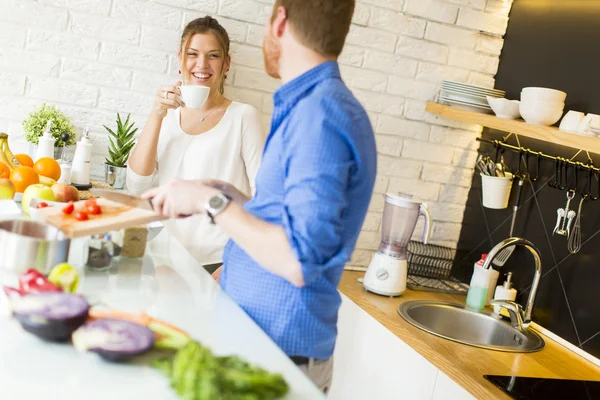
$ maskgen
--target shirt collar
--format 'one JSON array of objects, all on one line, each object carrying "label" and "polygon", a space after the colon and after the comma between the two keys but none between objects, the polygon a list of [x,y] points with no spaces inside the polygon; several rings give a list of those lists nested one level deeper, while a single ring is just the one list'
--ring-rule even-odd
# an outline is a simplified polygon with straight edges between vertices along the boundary
[{"label": "shirt collar", "polygon": [[274,100],[275,106],[286,104],[294,104],[309,90],[322,81],[333,78],[341,78],[339,67],[337,61],[329,61],[321,64],[280,87],[274,94]]}]

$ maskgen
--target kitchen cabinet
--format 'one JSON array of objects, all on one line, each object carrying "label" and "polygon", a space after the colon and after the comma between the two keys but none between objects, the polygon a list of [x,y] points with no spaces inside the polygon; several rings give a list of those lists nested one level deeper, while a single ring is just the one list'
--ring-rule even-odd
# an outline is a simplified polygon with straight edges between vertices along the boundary
[{"label": "kitchen cabinet", "polygon": [[451,379],[348,298],[342,294],[342,305],[340,309],[338,324],[338,338],[334,356],[334,379],[328,398],[332,400],[373,399],[384,400],[401,398],[419,400],[450,400],[475,399],[469,393]]},{"label": "kitchen cabinet", "polygon": [[432,400],[476,400],[476,398],[474,397],[463,388],[441,371],[438,371],[437,379],[436,380]]}]

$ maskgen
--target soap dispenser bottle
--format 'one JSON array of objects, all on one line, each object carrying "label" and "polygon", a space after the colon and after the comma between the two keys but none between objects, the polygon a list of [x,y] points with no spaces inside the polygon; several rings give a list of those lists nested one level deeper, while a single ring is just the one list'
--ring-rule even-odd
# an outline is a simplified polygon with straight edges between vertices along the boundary
[{"label": "soap dispenser bottle", "polygon": [[71,168],[71,185],[83,187],[81,188],[89,187],[90,183],[91,160],[92,156],[92,143],[89,137],[89,128],[85,127],[81,140],[77,144]]},{"label": "soap dispenser bottle", "polygon": [[[510,300],[515,301],[517,294],[517,290],[511,287],[513,286],[511,281],[512,277],[512,272],[508,272],[507,275],[506,280],[503,285],[498,285],[495,290],[494,300]],[[494,305],[494,312],[500,315],[501,307],[502,306]]]},{"label": "soap dispenser bottle", "polygon": [[40,159],[45,157],[54,158],[54,148],[55,140],[52,135],[51,130],[52,124],[52,120],[48,120],[46,127],[43,133],[39,138],[38,146],[36,151],[35,158],[36,163]]}]

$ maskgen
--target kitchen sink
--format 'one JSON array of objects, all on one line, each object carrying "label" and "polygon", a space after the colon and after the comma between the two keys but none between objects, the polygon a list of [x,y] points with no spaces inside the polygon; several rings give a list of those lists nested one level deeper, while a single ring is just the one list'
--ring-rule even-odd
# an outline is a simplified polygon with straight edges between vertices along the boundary
[{"label": "kitchen sink", "polygon": [[449,303],[429,301],[408,301],[399,306],[398,313],[408,322],[416,327],[434,335],[463,344],[486,349],[508,352],[534,352],[544,349],[545,341],[536,333],[529,329],[519,330],[511,326],[511,324],[503,321],[497,315],[483,311],[479,312],[470,310],[461,305]]}]

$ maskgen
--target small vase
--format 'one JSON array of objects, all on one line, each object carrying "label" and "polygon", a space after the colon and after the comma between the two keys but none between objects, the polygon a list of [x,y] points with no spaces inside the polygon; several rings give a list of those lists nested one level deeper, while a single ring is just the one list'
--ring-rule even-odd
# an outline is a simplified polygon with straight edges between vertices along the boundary
[{"label": "small vase", "polygon": [[109,185],[115,189],[123,189],[125,185],[126,179],[127,167],[116,167],[105,163],[105,182]]}]

